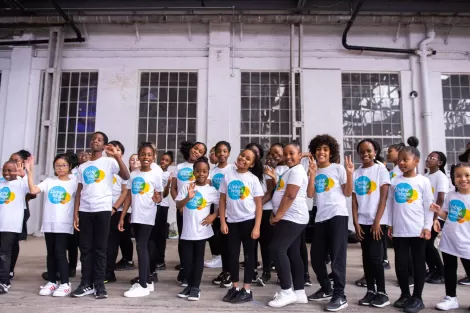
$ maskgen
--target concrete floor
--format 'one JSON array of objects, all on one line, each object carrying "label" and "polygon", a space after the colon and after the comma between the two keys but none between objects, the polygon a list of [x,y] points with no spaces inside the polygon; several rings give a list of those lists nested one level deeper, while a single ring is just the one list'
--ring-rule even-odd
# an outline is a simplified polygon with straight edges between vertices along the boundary
[{"label": "concrete floor", "polygon": [[[20,255],[13,283],[9,293],[0,297],[1,308],[0,312],[22,312],[26,313],[59,312],[75,313],[90,312],[150,312],[235,312],[239,311],[258,312],[266,312],[277,310],[267,306],[268,302],[279,288],[278,284],[272,283],[265,287],[253,286],[255,301],[241,305],[228,304],[221,301],[227,290],[211,285],[211,280],[219,273],[219,269],[204,269],[201,297],[199,302],[190,302],[176,297],[177,293],[183,289],[175,282],[177,273],[173,268],[177,261],[177,240],[169,240],[167,250],[167,270],[159,272],[160,281],[155,287],[155,291],[149,297],[134,299],[123,298],[123,293],[130,287],[129,280],[138,274],[136,270],[121,272],[117,272],[118,282],[107,285],[109,298],[105,300],[96,300],[91,296],[78,299],[69,297],[63,298],[42,297],[38,295],[39,287],[45,283],[40,276],[45,268],[45,244],[43,238],[31,238],[26,242],[22,242]],[[401,311],[390,306],[383,309],[376,309],[358,306],[357,302],[364,294],[366,290],[354,285],[354,281],[362,275],[360,246],[356,245],[349,245],[348,254],[347,281],[346,292],[350,306],[342,312],[397,312]],[[444,286],[426,284],[424,290],[424,301],[427,308],[424,312],[435,312],[434,306],[444,295]],[[278,310],[284,312],[323,312],[323,304],[310,303],[299,305],[292,305]],[[399,288],[395,286],[395,273],[393,269],[386,272],[387,291],[392,301],[396,300],[399,295]],[[470,287],[459,285],[457,291],[460,299],[461,309],[455,311],[465,312],[470,304]],[[317,291],[318,285],[306,288],[307,295]],[[71,280],[73,289],[79,285],[79,276]],[[393,249],[389,249],[389,257],[392,261],[393,267]],[[459,278],[463,277],[463,270],[459,268]],[[207,246],[206,256],[209,257],[210,253]],[[310,269],[313,280],[315,282],[313,271]],[[272,282],[276,281],[275,273]]]}]

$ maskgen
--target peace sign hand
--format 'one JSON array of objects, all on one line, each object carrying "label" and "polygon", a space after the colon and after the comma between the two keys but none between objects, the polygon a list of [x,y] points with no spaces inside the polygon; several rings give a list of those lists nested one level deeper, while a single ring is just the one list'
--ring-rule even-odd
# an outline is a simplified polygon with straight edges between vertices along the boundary
[{"label": "peace sign hand", "polygon": [[318,166],[317,168],[317,164],[312,154],[311,153],[308,157],[309,163],[309,171],[312,173],[316,173]]},{"label": "peace sign hand", "polygon": [[345,156],[345,165],[346,171],[350,174],[352,174],[354,171],[354,165],[352,161],[352,156],[348,155],[350,156]]}]

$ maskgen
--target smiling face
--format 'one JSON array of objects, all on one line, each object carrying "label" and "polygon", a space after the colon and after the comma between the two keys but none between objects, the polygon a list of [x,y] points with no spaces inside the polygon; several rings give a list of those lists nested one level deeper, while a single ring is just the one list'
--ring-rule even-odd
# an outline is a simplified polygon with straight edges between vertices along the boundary
[{"label": "smiling face", "polygon": [[228,159],[230,156],[230,152],[227,146],[223,144],[220,144],[217,148],[215,152],[217,159],[218,163],[223,163],[223,164],[227,163]]},{"label": "smiling face", "polygon": [[244,171],[248,171],[254,164],[256,159],[256,155],[255,154],[252,150],[246,149],[241,152],[237,159],[237,163],[236,164],[238,169]]},{"label": "smiling face", "polygon": [[419,162],[419,158],[417,157],[412,153],[405,150],[401,150],[398,156],[398,165],[400,169],[403,173],[408,173],[415,170],[416,167]]},{"label": "smiling face", "polygon": [[171,165],[172,161],[169,155],[167,154],[163,154],[160,160],[160,165],[162,169],[163,170],[165,171]]},{"label": "smiling face", "polygon": [[276,146],[278,145],[274,146],[270,149],[270,152],[275,163],[278,164],[283,162],[283,157],[284,153],[283,152],[283,148],[280,146]]},{"label": "smiling face", "polygon": [[274,158],[272,154],[273,153],[268,153],[266,160],[266,165],[270,166],[271,168],[275,168],[277,165],[277,163]]},{"label": "smiling face", "polygon": [[469,192],[470,190],[470,167],[466,166],[461,166],[456,168],[455,167],[454,176],[456,185],[459,190],[460,191],[465,192]]},{"label": "smiling face", "polygon": [[90,143],[90,148],[92,152],[102,152],[104,149],[105,144],[104,142],[104,138],[101,134],[97,133],[94,133],[92,137]]},{"label": "smiling face", "polygon": [[358,152],[363,165],[363,167],[368,167],[373,165],[376,155],[376,151],[372,143],[368,142],[369,141],[365,141],[360,144],[359,148],[359,152]]},{"label": "smiling face", "polygon": [[140,169],[141,165],[140,161],[137,154],[132,154],[129,160],[129,164],[131,171],[133,171],[137,169]]},{"label": "smiling face", "polygon": [[302,155],[298,147],[294,145],[290,144],[284,147],[284,161],[285,163],[289,168],[299,164],[301,159]]},{"label": "smiling face", "polygon": [[199,143],[195,145],[190,149],[190,156],[189,161],[194,162],[206,153],[206,149],[203,144]]},{"label": "smiling face", "polygon": [[318,165],[321,166],[326,166],[330,165],[330,149],[328,145],[322,144],[316,148],[315,154],[315,158]]},{"label": "smiling face", "polygon": [[205,184],[207,179],[209,175],[209,167],[207,163],[203,162],[199,162],[195,165],[194,170],[194,175],[197,183],[201,184]]},{"label": "smiling face", "polygon": [[54,163],[54,167],[55,173],[59,178],[68,176],[70,173],[70,164],[63,158],[58,158]]},{"label": "smiling face", "polygon": [[149,147],[144,147],[140,149],[139,154],[139,160],[141,164],[141,169],[146,170],[148,170],[149,169],[151,164],[155,158],[155,152],[153,148]]},{"label": "smiling face", "polygon": [[15,163],[11,162],[6,162],[3,166],[2,170],[2,174],[3,178],[7,181],[12,181],[17,179]]}]

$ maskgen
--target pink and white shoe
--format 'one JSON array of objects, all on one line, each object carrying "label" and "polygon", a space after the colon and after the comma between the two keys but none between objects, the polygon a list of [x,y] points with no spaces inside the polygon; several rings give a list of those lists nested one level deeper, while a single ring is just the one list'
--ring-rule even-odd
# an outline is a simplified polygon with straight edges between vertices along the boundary
[{"label": "pink and white shoe", "polygon": [[48,296],[53,294],[54,292],[58,287],[58,285],[54,283],[50,282],[48,282],[45,286],[41,286],[40,289],[39,295],[44,296]]},{"label": "pink and white shoe", "polygon": [[67,296],[72,292],[71,287],[71,283],[64,283],[66,284],[61,284],[55,292],[54,290],[53,297],[63,297]]}]

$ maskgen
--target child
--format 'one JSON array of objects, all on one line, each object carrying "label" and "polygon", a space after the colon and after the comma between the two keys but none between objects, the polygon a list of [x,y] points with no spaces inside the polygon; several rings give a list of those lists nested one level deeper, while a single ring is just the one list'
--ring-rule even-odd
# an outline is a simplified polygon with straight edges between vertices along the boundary
[{"label": "child", "polygon": [[14,245],[18,242],[18,238],[22,231],[23,227],[23,221],[25,210],[25,198],[28,193],[28,187],[26,182],[19,176],[24,175],[23,169],[21,164],[17,164],[13,161],[7,161],[3,166],[2,171],[3,179],[0,183],[0,273],[0,294],[7,293],[10,287],[10,269],[12,258],[12,252]]},{"label": "child", "polygon": [[[310,168],[309,178],[308,197],[316,196],[317,212],[315,220],[311,250],[311,260],[313,268],[321,287],[318,291],[308,297],[309,301],[331,301],[324,307],[328,311],[337,311],[348,306],[347,300],[344,293],[346,274],[346,260],[348,237],[348,211],[345,198],[351,196],[353,187],[353,176],[354,166],[349,156],[345,158],[345,168],[335,162],[339,159],[339,145],[335,138],[328,135],[318,135],[310,141],[309,148],[311,154],[315,159],[318,169]],[[334,284],[332,289],[325,262],[329,252],[331,259],[332,276]]]},{"label": "child", "polygon": [[[255,151],[251,149],[245,149],[239,155],[236,163],[237,169],[229,171],[226,174],[220,185],[220,196],[219,209],[221,228],[221,232],[228,235],[229,261],[229,267],[233,286],[223,298],[223,302],[240,303],[247,302],[253,300],[253,294],[250,289],[250,285],[255,267],[254,260],[254,248],[255,240],[259,238],[262,213],[262,198],[264,194],[260,182],[262,180],[263,168]],[[240,244],[243,243],[244,257],[245,266],[244,271],[244,282],[242,290],[239,287],[239,264]]]},{"label": "child", "polygon": [[466,272],[470,273],[470,214],[469,210],[470,204],[470,166],[467,162],[455,166],[454,178],[458,191],[451,191],[447,196],[442,207],[436,204],[431,204],[431,210],[437,214],[441,218],[446,220],[445,227],[443,227],[439,247],[442,253],[444,263],[445,279],[444,277],[446,295],[442,301],[436,305],[436,309],[446,311],[452,309],[457,309],[459,306],[456,295],[457,275],[457,258],[460,258]]},{"label": "child", "polygon": [[[28,184],[30,193],[35,195],[43,192],[48,195],[44,198],[44,202],[42,218],[42,226],[41,230],[45,235],[47,254],[48,283],[40,289],[39,294],[43,296],[53,295],[55,297],[63,297],[71,294],[71,285],[69,281],[69,266],[66,254],[70,236],[73,236],[73,215],[75,195],[78,185],[74,175],[70,179],[72,164],[68,155],[64,154],[59,154],[55,158],[53,163],[56,177],[52,178],[47,178],[36,186],[33,181],[34,173],[34,162],[32,158],[29,158],[26,163],[26,169],[28,173]],[[56,273],[59,273],[61,284],[57,286]]]},{"label": "child", "polygon": [[[177,165],[172,177],[171,184],[171,188],[170,192],[173,199],[175,199],[180,191],[181,191],[184,185],[189,183],[194,182],[193,167],[194,162],[200,157],[205,155],[207,152],[207,148],[205,144],[200,142],[193,143],[185,141],[181,143],[180,151],[183,155],[186,162]],[[184,275],[184,270],[178,264],[174,269],[180,269],[176,281],[184,287],[187,286]],[[179,239],[181,235],[183,224],[183,217],[177,209],[176,213],[176,217]],[[178,251],[180,262],[182,253],[180,244],[178,244]]]},{"label": "child", "polygon": [[[220,251],[220,255],[213,258],[212,260],[205,262],[205,266],[210,268],[213,267],[222,267],[222,271],[216,278],[212,280],[213,284],[228,288],[232,286],[232,282],[231,280],[228,256],[228,250],[227,235],[221,233],[220,228],[220,218],[216,218],[212,225],[214,236],[210,239],[213,241],[213,245],[217,246]],[[231,150],[231,144],[225,141],[219,141],[215,147],[215,154],[217,158],[217,166],[210,171],[210,180],[213,187],[219,192],[221,182],[225,177],[226,173],[235,169],[234,165],[228,163]],[[219,202],[214,202],[214,212],[218,217],[219,206]],[[215,236],[217,239],[213,240]]]},{"label": "child", "polygon": [[[151,165],[155,159],[155,151],[153,147],[150,143],[143,143],[139,148],[138,152],[141,168],[131,173],[127,187],[130,191],[132,209],[131,222],[135,236],[139,267],[139,281],[133,284],[129,291],[125,292],[123,296],[131,298],[148,296],[154,289],[154,286],[150,279],[148,242],[155,220],[157,208],[155,203],[161,203],[161,192],[163,191],[162,178],[159,171],[152,170]],[[126,206],[120,219],[119,224],[119,230],[124,232],[124,221],[128,206]]]},{"label": "child", "polygon": [[[401,291],[401,296],[393,305],[398,308],[403,308],[405,312],[418,312],[425,308],[421,297],[425,280],[425,254],[426,240],[430,239],[433,222],[433,213],[428,209],[433,201],[432,188],[429,179],[415,172],[420,159],[420,154],[418,148],[411,146],[402,148],[398,157],[398,164],[403,176],[396,177],[392,180],[389,195],[389,200],[392,219],[389,230],[389,237],[393,239],[395,254],[395,262],[396,272]],[[408,262],[410,250],[414,272],[414,291],[411,297],[408,277]]]},{"label": "child", "polygon": [[363,266],[368,289],[365,297],[359,300],[359,305],[377,307],[381,308],[389,305],[390,302],[385,289],[385,282],[383,262],[383,251],[382,236],[386,236],[383,231],[381,225],[388,224],[388,215],[385,211],[390,181],[389,174],[383,163],[378,163],[383,160],[380,154],[381,150],[379,144],[375,141],[368,138],[359,142],[357,146],[357,151],[362,162],[362,166],[353,172],[353,177],[354,185],[352,199],[352,211],[354,224],[357,238],[361,243],[363,262]]},{"label": "child", "polygon": [[[449,182],[445,170],[447,160],[445,154],[439,151],[434,151],[429,154],[426,160],[426,167],[430,171],[424,175],[430,180],[433,192],[433,197],[436,204],[442,207],[445,197],[449,190]],[[433,284],[440,284],[444,283],[444,269],[440,254],[439,253],[435,246],[435,240],[439,232],[444,225],[444,221],[435,213],[434,220],[434,226],[431,231],[431,239],[426,242],[426,262],[428,266],[428,271],[426,277],[426,282]]]},{"label": "child", "polygon": [[217,216],[217,213],[210,214],[210,205],[219,201],[219,194],[217,190],[208,183],[209,170],[210,168],[207,158],[201,156],[194,164],[194,169],[195,183],[186,184],[180,192],[175,200],[177,209],[182,211],[183,219],[183,228],[181,236],[181,244],[183,249],[182,264],[188,284],[177,296],[181,298],[186,298],[191,301],[197,301],[200,297],[200,286],[204,265],[205,241],[213,235],[213,231],[210,226]]},{"label": "child", "polygon": [[301,240],[302,234],[309,220],[309,215],[306,196],[308,181],[307,174],[304,168],[300,163],[302,156],[300,146],[296,143],[292,143],[285,146],[284,151],[284,160],[289,169],[283,174],[278,183],[272,199],[273,210],[270,219],[270,223],[274,226],[273,237],[270,246],[270,250],[273,256],[281,287],[281,292],[275,294],[274,299],[267,304],[272,307],[283,307],[289,304],[296,303],[308,303],[304,288],[304,268],[303,261],[300,254],[301,250]]},{"label": "child", "polygon": [[[80,165],[78,175],[78,185],[74,208],[74,228],[80,232],[79,248],[81,253],[82,275],[81,283],[71,295],[75,297],[82,297],[86,295],[95,294],[95,299],[102,299],[107,298],[107,291],[104,285],[106,273],[107,244],[112,210],[112,189],[114,174],[118,174],[123,180],[129,179],[129,173],[127,168],[116,148],[112,145],[108,146],[108,137],[103,132],[94,132],[90,144],[92,155],[89,161]],[[106,148],[107,157],[103,157],[103,152]]]}]

